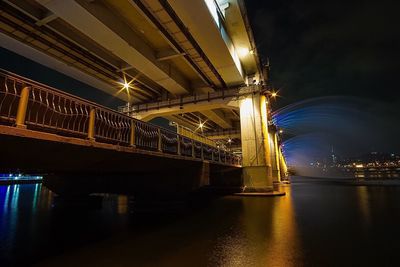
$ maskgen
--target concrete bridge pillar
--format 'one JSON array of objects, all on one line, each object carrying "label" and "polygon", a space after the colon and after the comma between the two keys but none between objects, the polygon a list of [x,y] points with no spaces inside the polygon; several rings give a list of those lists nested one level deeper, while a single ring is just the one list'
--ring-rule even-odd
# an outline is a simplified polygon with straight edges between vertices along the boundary
[{"label": "concrete bridge pillar", "polygon": [[279,147],[278,151],[279,155],[280,174],[282,179],[286,177],[288,174],[288,172],[286,162],[284,157],[283,156],[281,149]]},{"label": "concrete bridge pillar", "polygon": [[271,154],[272,174],[272,178],[274,183],[279,183],[281,182],[280,163],[280,159],[278,141],[277,130],[275,126],[269,128],[269,135],[270,139],[269,139],[271,150]]},{"label": "concrete bridge pillar", "polygon": [[240,115],[241,131],[243,167],[243,182],[245,187],[245,191],[253,192],[264,191],[273,191],[273,186],[271,160],[271,154],[268,130],[267,107],[267,98],[259,93],[254,93],[256,94],[249,95],[240,101]]}]

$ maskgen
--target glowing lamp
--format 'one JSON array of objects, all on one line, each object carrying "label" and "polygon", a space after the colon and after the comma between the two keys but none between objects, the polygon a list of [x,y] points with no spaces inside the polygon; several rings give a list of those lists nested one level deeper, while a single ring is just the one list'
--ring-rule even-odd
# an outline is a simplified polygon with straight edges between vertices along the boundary
[{"label": "glowing lamp", "polygon": [[129,83],[125,82],[123,85],[123,88],[127,90],[128,90],[130,86]]},{"label": "glowing lamp", "polygon": [[240,57],[243,57],[247,56],[250,52],[248,48],[247,48],[241,47],[243,48],[240,48],[237,50],[238,54]]}]

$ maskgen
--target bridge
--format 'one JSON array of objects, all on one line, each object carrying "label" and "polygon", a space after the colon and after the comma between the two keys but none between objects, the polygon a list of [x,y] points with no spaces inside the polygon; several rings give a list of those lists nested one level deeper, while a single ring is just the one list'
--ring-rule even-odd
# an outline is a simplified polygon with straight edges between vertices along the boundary
[{"label": "bridge", "polygon": [[[0,3],[0,47],[24,57],[93,88],[90,94],[95,95],[101,91],[124,102],[120,107],[106,107],[4,70],[0,71],[0,143],[8,152],[1,155],[0,170],[12,169],[48,173],[47,183],[54,191],[66,189],[72,180],[90,183],[99,177],[113,176],[113,180],[103,179],[95,184],[109,187],[114,184],[127,185],[126,174],[136,174],[131,186],[135,191],[160,190],[194,189],[207,185],[239,187],[249,191],[271,191],[287,174],[285,161],[280,144],[279,130],[271,123],[271,103],[275,95],[268,79],[268,65],[261,63],[243,0],[125,0],[121,1],[101,0],[5,0]],[[175,126],[176,130],[167,129],[150,123],[156,118],[162,118]],[[82,191],[89,189],[82,185]],[[78,89],[76,95],[83,93]]]}]

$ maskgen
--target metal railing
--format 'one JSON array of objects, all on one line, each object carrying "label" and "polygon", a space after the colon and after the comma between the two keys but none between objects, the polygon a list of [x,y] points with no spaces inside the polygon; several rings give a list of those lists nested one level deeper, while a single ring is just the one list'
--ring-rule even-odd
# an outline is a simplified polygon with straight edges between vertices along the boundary
[{"label": "metal railing", "polygon": [[258,92],[267,90],[269,88],[267,86],[259,85],[251,85],[244,87],[232,88],[203,94],[184,96],[178,97],[180,98],[166,100],[134,105],[130,104],[123,106],[118,107],[118,111],[125,114],[135,115],[141,112],[145,112],[153,110],[157,110],[163,108],[181,107],[188,104],[195,104],[203,102],[211,102],[216,100],[225,99],[238,99],[241,97]]},{"label": "metal railing", "polygon": [[241,158],[230,153],[157,126],[133,118],[118,112],[53,88],[0,69],[0,124],[25,128],[41,132],[45,132],[91,140],[95,142],[108,143],[150,151],[187,157],[232,165],[241,165]]}]

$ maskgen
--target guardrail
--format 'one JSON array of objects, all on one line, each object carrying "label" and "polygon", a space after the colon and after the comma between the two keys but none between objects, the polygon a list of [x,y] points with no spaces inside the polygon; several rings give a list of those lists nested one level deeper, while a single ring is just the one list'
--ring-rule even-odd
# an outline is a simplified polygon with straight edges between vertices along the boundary
[{"label": "guardrail", "polygon": [[241,165],[241,158],[226,151],[205,144],[152,124],[141,121],[110,109],[53,88],[0,69],[0,124],[26,128],[38,131],[92,140],[97,142],[114,144],[151,151],[157,151],[161,153],[176,155],[226,164],[235,165]]},{"label": "guardrail", "polygon": [[118,107],[118,111],[125,114],[129,114],[133,115],[142,112],[146,112],[152,110],[157,110],[163,108],[182,107],[188,104],[194,104],[204,102],[209,102],[221,99],[238,99],[243,96],[255,93],[262,91],[268,90],[268,86],[258,85],[250,85],[250,86],[227,89],[211,92],[204,94],[193,95],[187,96],[182,96],[179,98],[160,101],[142,104],[137,104],[133,105],[127,104],[127,105]]}]

